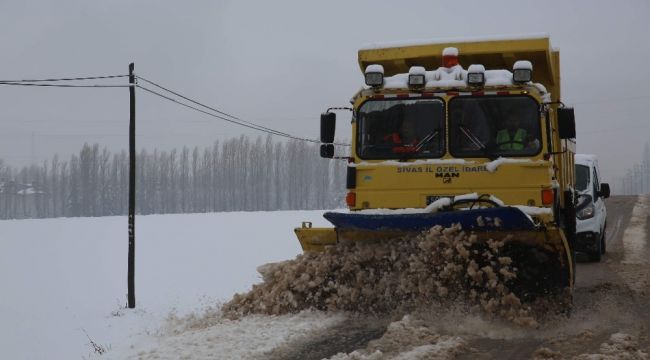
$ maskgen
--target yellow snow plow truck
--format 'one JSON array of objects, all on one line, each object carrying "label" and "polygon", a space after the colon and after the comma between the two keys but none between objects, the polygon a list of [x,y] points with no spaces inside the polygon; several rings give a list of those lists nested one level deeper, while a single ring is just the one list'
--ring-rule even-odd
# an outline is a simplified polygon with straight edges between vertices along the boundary
[{"label": "yellow snow plow truck", "polygon": [[[352,136],[347,168],[347,203],[349,211],[324,213],[324,217],[333,224],[333,228],[314,228],[309,221],[295,230],[304,252],[320,251],[343,240],[362,241],[397,238],[419,233],[436,225],[448,227],[459,223],[464,231],[474,233],[483,241],[490,239],[505,239],[509,246],[504,248],[518,268],[519,292],[531,295],[554,293],[573,287],[574,275],[573,243],[575,236],[574,164],[575,142],[575,123],[573,110],[561,103],[559,50],[552,48],[547,36],[531,36],[512,39],[395,44],[365,48],[358,52],[358,61],[365,78],[365,85],[352,98]],[[333,107],[321,115],[321,157],[334,158],[335,113]]]}]

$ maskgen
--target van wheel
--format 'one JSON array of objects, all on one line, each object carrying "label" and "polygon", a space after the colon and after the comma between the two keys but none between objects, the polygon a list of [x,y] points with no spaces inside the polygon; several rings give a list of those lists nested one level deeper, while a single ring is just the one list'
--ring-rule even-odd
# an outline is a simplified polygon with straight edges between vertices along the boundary
[{"label": "van wheel", "polygon": [[604,228],[602,233],[601,242],[601,254],[605,254],[606,252],[606,228]]},{"label": "van wheel", "polygon": [[596,243],[597,247],[595,251],[589,253],[589,257],[591,262],[600,262],[602,257],[603,249],[602,245],[603,243],[603,238],[599,236],[598,239],[599,239]]}]

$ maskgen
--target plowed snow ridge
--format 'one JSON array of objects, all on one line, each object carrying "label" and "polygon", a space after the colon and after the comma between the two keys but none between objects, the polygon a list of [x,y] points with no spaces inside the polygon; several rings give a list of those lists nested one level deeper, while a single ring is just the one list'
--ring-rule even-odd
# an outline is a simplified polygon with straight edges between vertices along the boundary
[{"label": "plowed snow ridge", "polygon": [[523,304],[517,296],[510,291],[508,285],[518,274],[509,257],[503,256],[500,251],[506,242],[502,239],[479,242],[475,235],[466,233],[458,226],[447,228],[437,226],[416,237],[397,240],[368,242],[343,242],[320,253],[299,255],[295,260],[261,268],[265,282],[253,286],[251,292],[237,295],[223,307],[224,314],[233,318],[254,313],[275,315],[296,312],[306,309],[368,313],[388,312],[400,308],[412,308],[434,303],[467,304],[467,308],[480,308],[490,316],[498,316],[517,323],[533,326],[537,324],[530,304]]}]

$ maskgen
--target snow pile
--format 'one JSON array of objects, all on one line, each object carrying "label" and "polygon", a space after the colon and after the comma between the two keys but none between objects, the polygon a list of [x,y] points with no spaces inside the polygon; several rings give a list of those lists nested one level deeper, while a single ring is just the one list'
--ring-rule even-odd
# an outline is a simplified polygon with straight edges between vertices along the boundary
[{"label": "snow pile", "polygon": [[[618,332],[611,335],[608,341],[601,344],[599,349],[600,353],[596,354],[581,354],[570,358],[577,360],[648,360],[650,357],[647,353],[639,349],[638,341],[634,336],[627,334]],[[537,360],[558,360],[567,358],[562,352],[551,349],[547,347],[539,347],[532,355],[532,359]]]},{"label": "snow pile", "polygon": [[421,214],[435,212],[439,211],[439,210],[449,206],[453,203],[450,197],[444,197],[434,201],[425,208],[414,208],[392,209],[381,208],[375,209],[365,209],[356,211],[354,212],[358,214],[369,215],[384,215],[417,214]]},{"label": "snow pile", "polygon": [[332,311],[349,311],[365,313],[381,313],[439,303],[467,303],[468,308],[479,308],[491,316],[498,316],[519,324],[533,326],[537,324],[530,306],[523,304],[517,296],[507,287],[517,275],[517,269],[511,265],[511,259],[499,253],[506,240],[479,242],[476,235],[463,232],[459,226],[448,228],[437,226],[415,237],[388,241],[343,242],[320,253],[299,255],[296,259],[263,269],[264,282],[253,286],[252,290],[245,294],[237,294],[222,309],[225,315],[234,318],[253,313],[277,315],[308,309]]},{"label": "snow pile", "polygon": [[403,162],[405,161],[388,160],[376,162],[367,162],[363,161],[358,163],[349,163],[347,167],[370,168],[381,166],[388,166],[407,167],[419,165],[444,165],[455,164],[459,165],[470,164],[474,164],[476,161],[470,161],[463,159],[418,159],[418,160]]},{"label": "snow pile", "polygon": [[[529,159],[522,159],[508,158],[500,157],[497,159],[492,161],[485,164],[486,169],[490,172],[495,172],[498,168],[501,165],[505,163],[513,164],[520,163],[533,163],[533,161]],[[539,160],[538,163],[543,161]]]},{"label": "snow pile", "polygon": [[521,205],[513,205],[513,206],[521,211],[525,214],[531,216],[548,215],[552,215],[552,209],[550,208],[540,207]]},{"label": "snow pile", "polygon": [[203,316],[194,316],[177,318],[171,317],[166,328],[154,336],[153,340],[131,347],[129,354],[119,353],[109,353],[108,359],[136,359],[140,360],[155,359],[161,360],[166,359],[172,360],[179,359],[264,359],[268,353],[285,342],[298,341],[307,337],[312,333],[335,325],[345,319],[341,316],[308,311],[304,311],[296,315],[268,316],[255,315],[236,320],[222,318],[218,310],[206,312]]},{"label": "snow pile", "polygon": [[382,65],[377,64],[367,65],[365,72],[366,74],[369,73],[379,73],[384,74],[384,69]]},{"label": "snow pile", "polygon": [[610,336],[609,341],[600,345],[600,354],[583,354],[573,358],[577,360],[628,360],[648,360],[650,357],[647,352],[640,350],[636,338],[631,335],[622,333],[615,333]]},{"label": "snow pile", "polygon": [[452,359],[459,354],[466,351],[466,343],[460,337],[440,335],[427,326],[424,322],[415,320],[407,315],[402,320],[391,323],[381,338],[369,342],[365,349],[356,350],[348,354],[339,353],[328,360],[371,360],[394,359]]}]

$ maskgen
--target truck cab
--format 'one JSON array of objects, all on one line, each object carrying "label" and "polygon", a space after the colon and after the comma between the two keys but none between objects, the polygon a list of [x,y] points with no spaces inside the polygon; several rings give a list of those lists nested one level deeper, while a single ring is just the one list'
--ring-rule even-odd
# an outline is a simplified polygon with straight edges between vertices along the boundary
[{"label": "truck cab", "polygon": [[599,262],[606,251],[606,239],[607,213],[604,199],[608,198],[610,194],[609,184],[600,182],[601,179],[597,156],[589,154],[575,154],[575,161],[576,187],[577,197],[576,216],[577,220],[576,229],[577,233],[576,240],[576,251],[586,253],[591,261]]},{"label": "truck cab", "polygon": [[[347,204],[350,210],[426,208],[437,200],[475,194],[492,196],[502,205],[515,206],[532,217],[536,223],[549,227],[568,228],[569,238],[575,234],[573,158],[575,151],[575,124],[573,109],[566,108],[560,101],[559,51],[551,47],[548,37],[534,36],[530,38],[500,40],[376,46],[359,50],[359,66],[364,74],[366,85],[352,97],[352,143],[347,174]],[[329,111],[321,117],[321,154],[330,158],[333,153],[333,126],[335,115]]]}]

